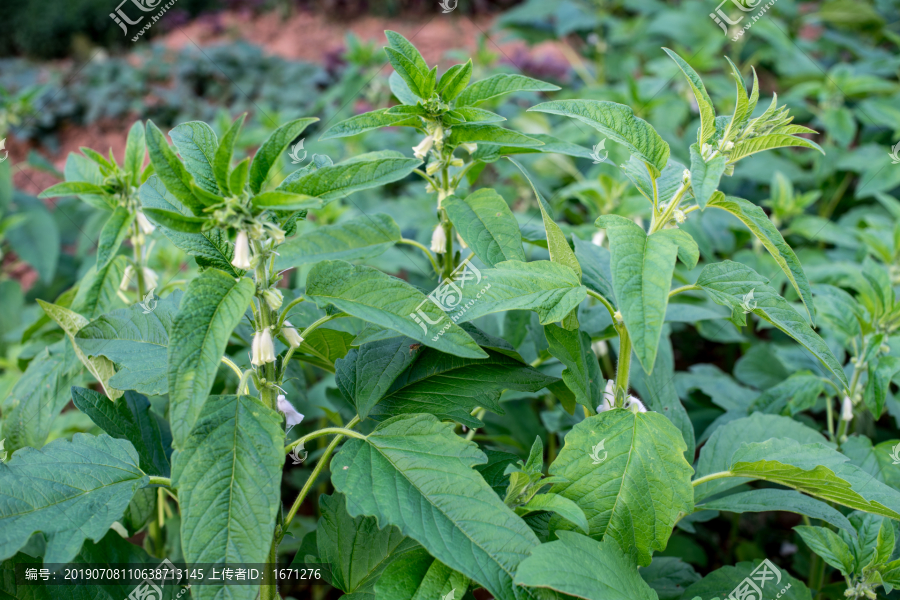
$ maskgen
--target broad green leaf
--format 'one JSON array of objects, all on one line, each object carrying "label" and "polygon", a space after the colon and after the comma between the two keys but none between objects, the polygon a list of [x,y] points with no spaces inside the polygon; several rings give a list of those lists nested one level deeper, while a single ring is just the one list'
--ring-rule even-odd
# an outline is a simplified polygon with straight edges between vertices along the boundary
[{"label": "broad green leaf", "polygon": [[813,141],[791,135],[777,134],[770,134],[753,138],[737,143],[730,155],[729,162],[734,163],[741,159],[756,153],[777,148],[788,147],[800,147],[818,150],[821,154],[825,154],[824,150],[817,144]]},{"label": "broad green leaf", "polygon": [[657,600],[657,595],[640,576],[633,560],[611,538],[600,542],[576,533],[563,531],[557,533],[559,540],[539,545],[520,565],[515,578],[516,585],[527,587],[550,589],[571,597],[589,600]]},{"label": "broad green leaf", "polygon": [[690,171],[691,179],[691,187],[694,197],[701,209],[705,208],[711,196],[717,191],[721,178],[725,171],[727,160],[724,155],[718,155],[708,161],[704,160],[698,144],[694,144],[690,146],[691,167]]},{"label": "broad green leaf", "polygon": [[[195,233],[186,233],[167,228],[158,222],[162,232],[175,246],[193,256],[201,268],[212,267],[224,271],[235,278],[241,274],[231,263],[233,256],[233,247],[222,230],[216,229],[207,232]],[[143,207],[179,212],[183,215],[190,216],[190,211],[183,205],[163,186],[161,181],[154,175],[149,178],[140,188],[140,199]]]},{"label": "broad green leaf", "polygon": [[883,484],[861,469],[850,463],[848,457],[822,443],[803,444],[791,439],[771,439],[767,441],[742,445],[732,456],[728,472],[737,477],[748,477],[788,486],[813,496],[858,510],[888,517],[894,519],[900,519],[900,492]]},{"label": "broad green leaf", "polygon": [[711,398],[713,403],[728,411],[739,411],[747,414],[749,407],[759,395],[756,390],[743,386],[736,382],[732,376],[724,372],[716,366],[702,363],[690,366],[688,372],[678,372],[675,377],[675,387],[680,397],[686,398],[690,390],[698,389]]},{"label": "broad green leaf", "polygon": [[635,117],[631,107],[611,102],[592,100],[563,100],[542,103],[527,110],[531,111],[542,112],[570,117],[590,125],[612,140],[621,144],[648,164],[654,178],[659,177],[669,159],[669,147],[650,124],[642,119]]},{"label": "broad green leaf", "polygon": [[455,99],[458,95],[464,91],[470,80],[473,68],[472,60],[470,59],[464,64],[455,65],[443,74],[436,87],[437,91],[444,102],[449,102]]},{"label": "broad green leaf", "polygon": [[[658,177],[652,179],[651,172],[646,163],[635,155],[631,155],[628,160],[622,167],[622,171],[644,197],[653,204],[655,196],[659,204],[668,202],[672,199],[683,183],[685,166],[677,161],[670,159]],[[654,182],[657,188],[654,192]]]},{"label": "broad green leaf", "polygon": [[403,336],[397,336],[365,343],[349,351],[346,357],[335,362],[335,382],[344,397],[354,405],[360,418],[365,419],[371,410],[388,392],[403,372],[416,361],[421,350],[416,348],[416,340]]},{"label": "broad green leaf", "polygon": [[555,91],[560,89],[558,86],[521,75],[513,74],[497,74],[474,83],[468,87],[456,98],[455,105],[459,107],[470,106],[507,94],[520,91]]},{"label": "broad green leaf", "polygon": [[444,598],[462,600],[469,584],[469,579],[433,558],[425,549],[419,548],[404,555],[401,560],[394,561],[385,570],[375,585],[375,600],[440,600]]},{"label": "broad green leaf", "polygon": [[535,138],[488,123],[477,124],[463,124],[453,126],[447,142],[454,146],[464,143],[473,143],[514,147],[529,147],[542,146],[543,142]]},{"label": "broad green leaf", "polygon": [[[277,513],[280,509],[281,474],[284,462],[282,417],[256,399],[246,396],[210,396],[196,413],[196,424],[172,456],[172,482],[177,489],[181,516],[181,542],[185,563],[265,563],[271,546]],[[198,600],[229,598],[236,600],[253,600],[260,591],[252,586],[228,586],[226,594],[225,584],[195,586],[192,596]]]},{"label": "broad green leaf", "polygon": [[153,208],[144,208],[145,215],[154,222],[166,228],[182,233],[192,233],[197,234],[202,232],[204,228],[210,221],[209,217],[201,216],[187,216],[179,212]]},{"label": "broad green leaf", "polygon": [[418,541],[434,558],[485,587],[498,600],[514,600],[517,596],[512,581],[518,565],[539,545],[538,539],[528,526],[503,503],[472,466],[486,462],[486,457],[474,443],[464,440],[453,432],[454,424],[439,422],[432,414],[406,417],[395,417],[381,424],[363,440],[350,438],[332,462],[332,481],[337,491],[346,496],[348,514],[374,516],[381,525],[395,525],[405,535]]},{"label": "broad green leaf", "polygon": [[604,297],[613,307],[617,306],[612,284],[612,276],[610,264],[611,258],[609,250],[573,235],[574,251],[582,271],[582,281],[587,288]]},{"label": "broad green leaf", "polygon": [[716,129],[716,118],[714,106],[701,79],[691,66],[678,55],[667,48],[662,48],[676,63],[687,79],[696,100],[699,109],[701,120],[701,128],[698,132],[698,144],[702,145],[708,141],[715,133]]},{"label": "broad green leaf", "polygon": [[0,486],[4,498],[0,506],[0,560],[8,559],[24,546],[34,532],[43,532],[47,540],[44,560],[48,563],[67,563],[73,559],[86,539],[99,540],[106,534],[113,522],[120,519],[135,492],[148,484],[149,479],[138,466],[138,455],[129,442],[112,438],[106,435],[93,436],[76,432],[71,442],[65,439],[57,439],[40,450],[30,449],[21,450],[0,466]]},{"label": "broad green leaf", "polygon": [[220,193],[225,195],[238,194],[242,190],[231,190],[229,184],[229,174],[233,153],[234,146],[247,114],[243,113],[240,117],[233,122],[223,137],[216,150],[213,160],[213,170]]},{"label": "broad green leaf", "polygon": [[218,194],[219,190],[215,177],[214,170],[215,157],[218,147],[218,139],[211,127],[202,121],[190,121],[179,125],[169,131],[169,136],[179,153],[188,172],[192,174],[197,184],[205,191]]},{"label": "broad green leaf", "polygon": [[535,495],[526,503],[516,509],[516,513],[522,516],[532,512],[548,511],[554,513],[560,517],[565,519],[579,528],[587,535],[589,532],[589,525],[582,509],[576,503],[560,495],[549,493]]},{"label": "broad green leaf", "polygon": [[505,200],[494,189],[486,188],[472,193],[463,200],[453,195],[444,199],[442,205],[462,238],[480,260],[490,267],[507,260],[516,260],[525,262],[526,258],[522,247],[521,234],[517,223]]},{"label": "broad green leaf", "polygon": [[106,190],[102,187],[92,183],[77,181],[67,181],[52,186],[39,194],[38,198],[49,198],[65,196],[82,195],[106,195]]},{"label": "broad green leaf", "polygon": [[732,69],[732,75],[736,83],[736,96],[734,112],[729,123],[728,130],[724,138],[731,138],[733,132],[736,132],[744,123],[746,119],[752,111],[746,89],[743,80],[743,76],[733,62],[727,56],[725,57]]},{"label": "broad green leaf", "polygon": [[[17,254],[19,259],[27,263],[36,270],[42,283],[49,284],[53,282],[62,252],[61,242],[62,238],[60,228],[54,216],[40,201],[24,195],[17,195],[18,209],[15,214],[0,221],[0,225],[14,221],[19,221],[15,226],[2,232],[2,236],[10,248]],[[40,244],[34,241],[40,239]]]},{"label": "broad green leaf", "polygon": [[474,107],[461,107],[446,114],[454,119],[461,119],[462,122],[469,123],[492,123],[505,121],[507,119],[491,111]]},{"label": "broad green leaf", "polygon": [[427,69],[420,69],[414,61],[409,58],[403,53],[391,48],[385,47],[384,49],[392,66],[396,72],[405,82],[412,93],[419,98],[426,100],[430,98],[434,86],[429,86],[429,73]]},{"label": "broad green leaf", "polygon": [[363,215],[337,224],[323,226],[290,239],[278,247],[278,257],[276,257],[276,269],[280,270],[325,260],[357,260],[371,258],[380,255],[400,241],[402,235],[398,226],[390,216],[376,213],[371,215]]},{"label": "broad green leaf", "polygon": [[599,367],[599,363],[591,348],[591,340],[589,335],[583,331],[569,331],[553,324],[544,326],[544,332],[548,341],[550,354],[562,362],[566,367],[562,372],[561,376],[567,387],[573,392],[578,403],[593,409],[601,403],[605,381]]},{"label": "broad green leaf", "polygon": [[808,372],[794,373],[788,378],[776,385],[766,390],[754,400],[751,406],[751,410],[774,414],[780,414],[788,406],[791,416],[813,407],[817,399],[825,391],[824,382],[821,378]]},{"label": "broad green leaf", "polygon": [[621,216],[607,215],[598,218],[596,225],[606,229],[610,242],[612,281],[619,310],[632,341],[634,351],[646,373],[651,374],[665,318],[668,297],[678,248],[664,230],[647,236],[643,229],[632,221]]},{"label": "broad green leaf", "polygon": [[138,455],[141,470],[150,475],[169,476],[170,467],[162,432],[169,430],[165,421],[150,410],[150,403],[146,397],[130,390],[125,392],[123,399],[112,403],[104,396],[90,389],[72,387],[72,398],[76,407],[89,416],[94,423],[113,438],[125,440],[131,443]]},{"label": "broad green leaf", "polygon": [[176,292],[152,305],[155,300],[145,300],[143,306],[139,303],[126,308],[116,310],[103,315],[81,328],[75,336],[75,343],[87,357],[104,356],[116,365],[116,373],[109,380],[110,384],[118,389],[133,390],[149,395],[160,395],[168,392],[167,369],[167,356],[169,337],[182,295],[180,291]]},{"label": "broad green leaf", "polygon": [[841,513],[827,504],[804,495],[794,490],[787,490],[766,488],[751,490],[717,498],[696,506],[694,510],[713,510],[733,512],[737,513],[752,512],[787,511],[826,521],[835,526],[850,531],[854,531],[850,521]]},{"label": "broad green leaf", "polygon": [[526,263],[515,261],[506,261],[495,264],[494,268],[480,270],[481,278],[476,281],[469,280],[461,289],[462,295],[458,310],[451,316],[458,317],[457,323],[468,322],[487,314],[510,310],[532,310],[536,312],[542,325],[561,321],[586,298],[586,289],[571,268],[549,261],[537,261]]},{"label": "broad green leaf", "polygon": [[417,105],[419,99],[410,89],[408,85],[400,75],[395,71],[389,75],[389,85],[392,92],[399,101],[404,105],[413,106]]},{"label": "broad green leaf", "polygon": [[853,575],[855,561],[849,546],[835,533],[829,529],[821,527],[805,526],[798,526],[793,528],[808,546],[827,563],[840,571],[845,576]]},{"label": "broad green leaf", "polygon": [[753,573],[758,570],[754,583],[758,586],[761,579],[765,579],[762,589],[763,598],[774,598],[780,595],[779,600],[812,600],[812,595],[809,589],[800,581],[790,576],[786,570],[775,566],[769,560],[767,565],[758,559],[753,562],[740,562],[733,566],[728,566],[717,569],[686,589],[682,597],[686,599],[699,597],[704,599],[720,597],[726,598],[741,585],[747,586],[744,582]]},{"label": "broad green leaf", "polygon": [[[686,447],[680,431],[662,415],[651,412],[636,414],[624,409],[613,409],[585,419],[574,426],[565,438],[565,444],[549,470],[549,475],[563,477],[566,481],[554,484],[551,491],[572,500],[582,508],[587,516],[592,537],[609,537],[628,550],[638,564],[649,565],[653,551],[664,549],[680,512],[689,513],[693,510],[693,489],[690,482],[692,471],[683,454]],[[558,522],[557,527],[568,529],[566,523]]]},{"label": "broad green leaf", "polygon": [[423,74],[430,72],[426,62],[414,45],[402,35],[394,31],[386,30],[385,35],[392,49],[401,54],[414,64],[416,69],[420,70]]},{"label": "broad green leaf", "polygon": [[[301,118],[289,122],[276,129],[263,143],[254,155],[249,172],[249,179],[250,189],[254,194],[258,194],[269,177],[270,171],[276,164],[282,154],[292,141],[297,137],[312,123],[317,122],[318,118]],[[232,185],[232,192],[236,191]]]},{"label": "broad green leaf", "polygon": [[154,172],[167,189],[174,196],[195,215],[199,215],[206,206],[200,198],[196,197],[191,189],[191,185],[194,180],[190,173],[169,146],[163,134],[152,120],[148,120],[146,126],[146,142]]},{"label": "broad green leaf", "polygon": [[659,230],[656,235],[667,237],[677,246],[677,254],[678,258],[688,269],[692,270],[696,267],[699,260],[699,246],[690,234],[684,230],[677,228]]},{"label": "broad green leaf", "polygon": [[351,349],[351,345],[355,337],[352,333],[319,327],[306,336],[294,355],[295,359],[302,360],[334,372],[334,365],[335,361],[345,357]]},{"label": "broad green leaf", "polygon": [[145,133],[145,125],[140,121],[136,121],[132,126],[129,132],[126,143],[123,168],[127,172],[132,176],[130,182],[132,186],[139,187],[141,183],[140,178],[143,167],[146,154]]},{"label": "broad green leaf", "polygon": [[12,388],[4,403],[2,437],[6,439],[5,450],[10,453],[27,446],[39,448],[44,445],[55,419],[71,399],[70,387],[83,369],[82,365],[69,340],[63,339],[42,349],[32,360],[25,371]]},{"label": "broad green leaf", "polygon": [[329,128],[319,137],[319,141],[352,136],[383,127],[407,125],[421,125],[421,121],[417,118],[413,119],[407,114],[398,114],[388,113],[389,109],[385,108],[357,115],[342,121]]},{"label": "broad green leaf", "polygon": [[56,322],[65,333],[73,347],[78,358],[98,382],[102,385],[106,395],[110,400],[114,400],[122,396],[123,392],[111,386],[109,380],[115,373],[114,364],[104,357],[100,356],[89,358],[78,346],[75,340],[75,334],[90,322],[87,318],[67,308],[42,301],[38,298],[37,302],[48,316]]},{"label": "broad green leaf", "polygon": [[797,311],[768,284],[768,280],[746,265],[730,261],[706,265],[700,275],[697,285],[704,289],[717,304],[731,308],[735,317],[744,318],[743,311],[751,306],[745,300],[752,290],[753,313],[793,338],[823,363],[846,388],[850,386],[841,366],[825,342],[809,326]]},{"label": "broad green leaf", "polygon": [[[377,325],[397,331],[426,345],[458,356],[470,358],[484,358],[485,354],[465,331],[451,321],[447,314],[421,292],[406,282],[370,267],[353,265],[343,261],[323,261],[316,264],[308,274],[306,293],[323,308],[330,304],[351,315]],[[432,324],[431,331],[424,323]]]},{"label": "broad green leaf", "polygon": [[232,194],[241,194],[246,190],[249,174],[250,162],[250,158],[248,157],[238,163],[231,172],[229,176],[229,186],[232,191]]},{"label": "broad green leaf", "polygon": [[347,514],[344,497],[339,494],[320,496],[319,501],[321,512],[316,528],[316,536],[318,555],[317,560],[331,565],[331,585],[348,594],[372,593],[375,585],[385,568],[393,562],[404,562],[410,558],[410,551],[418,547],[417,543],[401,534],[397,528],[390,526],[379,529],[377,519],[363,516],[354,518]]},{"label": "broad green leaf", "polygon": [[[71,151],[67,157],[64,172],[66,182],[86,182],[99,187],[103,185],[104,177],[100,172],[99,168],[93,161],[82,155]],[[102,210],[114,210],[114,203],[111,197],[104,192],[103,194],[79,194],[78,197],[89,205]]]},{"label": "broad green leaf", "polygon": [[879,481],[895,489],[900,489],[900,469],[896,468],[896,460],[892,455],[896,453],[894,449],[900,442],[896,439],[885,441],[873,446],[871,441],[868,437],[857,435],[849,437],[841,447],[842,452],[849,457],[852,463],[858,466],[873,476]]},{"label": "broad green leaf", "polygon": [[693,583],[700,580],[701,576],[697,573],[691,565],[676,557],[656,556],[648,567],[643,567],[638,570],[642,578],[658,595],[660,600],[680,600],[685,589]]},{"label": "broad green leaf", "polygon": [[183,448],[193,427],[198,420],[211,388],[229,337],[245,313],[255,292],[255,284],[248,278],[236,279],[216,269],[209,269],[191,281],[181,301],[179,309],[170,330],[167,363],[170,420],[172,427],[174,448]]},{"label": "broad green leaf", "polygon": [[303,194],[320,198],[325,201],[331,201],[361,190],[378,187],[403,179],[422,163],[419,159],[395,156],[378,158],[374,157],[369,158],[361,157],[335,165],[322,167],[284,186],[282,190],[292,193]]},{"label": "broad green leaf", "polygon": [[863,397],[865,404],[876,420],[880,417],[883,411],[891,380],[900,369],[900,358],[892,356],[879,356],[875,365],[875,359],[869,362],[869,376]]},{"label": "broad green leaf", "polygon": [[96,265],[98,269],[104,268],[112,259],[127,236],[136,215],[122,206],[118,206],[107,221],[101,231],[97,251],[97,260]]},{"label": "broad green leaf", "polygon": [[744,223],[768,251],[785,274],[793,287],[803,302],[810,317],[810,322],[815,326],[815,312],[812,301],[812,293],[809,283],[798,258],[776,227],[761,208],[743,199],[718,193],[710,199],[708,206],[721,209],[735,216]]},{"label": "broad green leaf", "polygon": [[[517,147],[505,146],[484,146],[482,150],[477,150],[474,157],[485,162],[492,162],[501,156],[523,154],[543,153],[548,154],[561,154],[578,158],[594,159],[591,150],[582,146],[561,140],[550,135],[537,133],[529,133],[529,137],[534,138],[544,144],[540,146]],[[489,157],[481,153],[484,149],[490,153],[496,152],[495,157]]]},{"label": "broad green leaf", "polygon": [[[795,440],[803,444],[816,443],[823,443],[827,440],[818,432],[795,420],[782,416],[754,413],[747,417],[737,419],[715,430],[701,450],[696,466],[696,478],[719,472],[727,471],[731,463],[731,458],[742,445],[765,441],[774,438]],[[746,481],[735,478],[715,480],[699,484],[695,489],[696,502],[734,487]]]},{"label": "broad green leaf", "polygon": [[256,195],[252,198],[251,203],[255,206],[266,209],[277,210],[287,210],[292,211],[314,209],[320,208],[323,203],[322,199],[300,194],[291,193],[280,190],[273,190]]}]

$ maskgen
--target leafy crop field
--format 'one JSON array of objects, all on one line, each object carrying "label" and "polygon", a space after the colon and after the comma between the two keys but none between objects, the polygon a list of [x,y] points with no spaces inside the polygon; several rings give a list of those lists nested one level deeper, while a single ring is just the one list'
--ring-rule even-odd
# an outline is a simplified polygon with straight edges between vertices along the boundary
[{"label": "leafy crop field", "polygon": [[[319,63],[298,62],[239,41],[175,49],[164,43],[90,48],[90,58],[42,64],[25,55],[0,59],[0,369],[0,599],[366,600],[821,600],[895,598],[900,584],[900,319],[900,6],[891,2],[607,2],[530,0],[495,13],[486,31],[472,19],[480,7],[444,1],[414,27],[393,15],[377,41],[351,34]],[[420,53],[416,39],[441,24],[479,29],[478,45]],[[295,5],[279,3],[244,15],[249,27]]]}]

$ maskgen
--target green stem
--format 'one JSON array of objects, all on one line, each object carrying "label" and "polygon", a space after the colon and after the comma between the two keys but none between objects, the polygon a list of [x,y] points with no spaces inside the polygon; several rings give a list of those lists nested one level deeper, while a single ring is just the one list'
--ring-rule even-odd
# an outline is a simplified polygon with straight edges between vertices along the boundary
[{"label": "green stem", "polygon": [[[465,440],[471,441],[474,437],[476,433],[476,428],[470,428],[466,435]],[[486,412],[486,409],[480,407],[473,416],[479,419],[482,419]]]},{"label": "green stem", "polygon": [[146,288],[144,279],[143,268],[142,234],[136,218],[132,225],[132,243],[134,255],[133,262],[136,275],[137,283],[136,281],[137,289],[138,301],[142,301],[146,292]]},{"label": "green stem", "polygon": [[282,327],[284,322],[287,318],[289,312],[292,308],[305,300],[304,296],[299,296],[301,297],[296,298],[290,302],[283,308],[278,320],[277,327],[279,331]]},{"label": "green stem", "polygon": [[722,472],[718,472],[707,475],[694,480],[691,482],[693,487],[696,487],[701,484],[710,481],[723,478],[733,477],[734,475],[729,471],[724,471]]},{"label": "green stem", "polygon": [[[261,244],[254,242],[254,252],[259,258],[258,264],[255,270],[255,277],[259,309],[256,315],[257,320],[256,327],[258,332],[269,329],[273,322],[273,312],[261,294],[269,285],[269,274],[267,270],[267,261],[262,259],[262,248]],[[259,386],[260,397],[263,403],[275,411],[277,395],[273,386],[275,382],[275,366],[273,362],[264,364],[262,368],[266,383]]]},{"label": "green stem", "polygon": [[829,436],[832,441],[835,441],[834,422],[832,399],[830,395],[827,395],[826,400],[827,421],[827,425]]},{"label": "green stem", "polygon": [[149,485],[159,485],[167,487],[171,489],[172,482],[170,478],[163,477],[159,476],[149,476]]},{"label": "green stem", "polygon": [[306,336],[321,325],[330,321],[338,317],[340,315],[326,315],[313,323],[304,329],[301,334],[302,338]]},{"label": "green stem", "polygon": [[414,240],[403,238],[398,243],[410,245],[416,247],[420,249],[425,253],[432,265],[434,269],[436,274],[440,275],[441,271],[440,267],[438,265],[434,256],[428,248],[422,244]]},{"label": "green stem", "polygon": [[665,226],[671,219],[681,200],[688,188],[683,182],[667,205],[666,210],[657,218],[655,214],[649,233],[650,234],[654,233],[665,227]]},{"label": "green stem", "polygon": [[615,320],[615,310],[608,300],[607,300],[602,296],[592,290],[588,289],[587,294],[598,300],[606,307],[611,317]]},{"label": "green stem", "polygon": [[699,291],[703,289],[699,286],[695,285],[687,285],[671,290],[669,293],[669,299],[678,294],[689,291]]},{"label": "green stem", "polygon": [[[348,428],[334,427],[329,428],[324,428],[311,433],[299,438],[284,448],[285,454],[289,454],[295,447],[322,436],[334,434],[359,439],[366,439],[366,436]],[[360,421],[357,416],[347,427],[351,427]]]},{"label": "green stem", "polygon": [[622,407],[624,404],[624,400],[628,393],[628,389],[632,349],[632,343],[626,329],[623,324],[616,327],[620,339],[619,350],[619,354],[617,358],[615,399],[616,407]]},{"label": "green stem", "polygon": [[223,356],[220,362],[222,362],[231,368],[233,372],[238,376],[239,382],[243,378],[243,374],[241,370],[232,360],[225,356]]}]

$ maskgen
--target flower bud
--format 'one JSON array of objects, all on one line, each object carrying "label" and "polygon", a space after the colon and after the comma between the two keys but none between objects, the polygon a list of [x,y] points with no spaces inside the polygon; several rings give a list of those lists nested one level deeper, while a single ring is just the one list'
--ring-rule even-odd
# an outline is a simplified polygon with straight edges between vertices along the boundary
[{"label": "flower bud", "polygon": [[417,158],[421,160],[425,158],[432,147],[434,142],[434,135],[429,135],[422,140],[417,146],[413,147],[414,155]]},{"label": "flower bud", "polygon": [[298,412],[289,401],[287,401],[286,396],[280,393],[277,397],[277,409],[285,415],[287,425],[290,427],[298,424],[302,422],[304,415]]},{"label": "flower bud", "polygon": [[144,287],[151,290],[157,287],[158,282],[158,278],[155,272],[151,269],[147,267],[143,267],[142,271],[144,282]]},{"label": "flower bud", "polygon": [[462,159],[458,158],[454,158],[449,162],[450,166],[455,167],[463,167],[464,163]]},{"label": "flower bud", "polygon": [[155,230],[155,226],[149,221],[142,211],[137,211],[136,217],[136,221],[139,228],[141,232],[145,235],[149,235]]},{"label": "flower bud", "polygon": [[674,212],[674,217],[677,223],[680,224],[684,223],[686,219],[686,215],[685,214],[682,210],[678,209],[677,208]]},{"label": "flower bud", "polygon": [[602,394],[602,400],[601,404],[597,406],[597,412],[600,413],[610,410],[615,406],[615,383],[613,379],[608,380],[603,393]]},{"label": "flower bud", "polygon": [[441,165],[440,161],[435,160],[428,164],[426,168],[426,173],[429,175],[433,175],[439,171]]},{"label": "flower bud", "polygon": [[605,240],[605,230],[597,230],[592,237],[591,242],[595,245],[602,246]]},{"label": "flower bud", "polygon": [[606,341],[600,340],[593,343],[591,347],[593,352],[598,358],[608,354],[608,345]]},{"label": "flower bud", "polygon": [[294,328],[290,322],[286,320],[283,325],[284,325],[281,330],[282,335],[291,347],[296,348],[302,344],[304,338],[299,333],[296,328]]},{"label": "flower bud", "polygon": [[463,143],[459,146],[463,148],[470,154],[472,154],[477,150],[478,146],[477,143]]},{"label": "flower bud", "polygon": [[251,351],[251,363],[256,366],[260,366],[264,364],[274,362],[275,358],[274,345],[270,330],[266,328],[261,331],[256,333],[253,339]]},{"label": "flower bud", "polygon": [[683,173],[682,180],[685,185],[689,185],[691,181],[691,174],[689,170],[688,169],[684,169]]},{"label": "flower bud", "polygon": [[431,251],[442,254],[446,252],[446,233],[441,223],[433,231],[431,242]]},{"label": "flower bud", "polygon": [[853,419],[854,415],[853,410],[853,405],[851,399],[847,396],[845,396],[842,403],[841,415],[841,419],[845,421],[849,422]]},{"label": "flower bud", "polygon": [[283,300],[283,294],[276,288],[268,288],[261,293],[266,303],[272,311],[277,310],[282,306]]},{"label": "flower bud", "polygon": [[120,283],[119,289],[123,291],[128,289],[131,281],[134,277],[135,272],[133,266],[130,264],[125,267],[122,279]]},{"label": "flower bud", "polygon": [[248,270],[252,268],[250,261],[250,252],[249,241],[247,233],[243,231],[239,231],[235,242],[234,257],[230,264],[242,270]]}]

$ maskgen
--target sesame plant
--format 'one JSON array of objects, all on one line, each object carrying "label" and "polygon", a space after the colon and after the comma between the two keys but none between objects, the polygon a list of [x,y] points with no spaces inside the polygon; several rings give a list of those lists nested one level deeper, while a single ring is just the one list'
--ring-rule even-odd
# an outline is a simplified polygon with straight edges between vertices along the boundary
[{"label": "sesame plant", "polygon": [[[644,599],[687,597],[725,597],[760,565],[741,561],[728,579],[679,577],[677,559],[661,556],[677,526],[685,531],[717,514],[780,510],[804,515],[797,532],[813,552],[818,594],[827,563],[845,576],[844,596],[861,599],[900,584],[896,520],[900,518],[900,491],[856,464],[859,455],[884,463],[884,452],[863,435],[865,423],[881,416],[900,362],[886,341],[900,324],[900,305],[894,300],[896,234],[857,269],[842,269],[829,283],[811,285],[796,254],[761,206],[718,190],[738,162],[779,147],[822,151],[775,97],[761,109],[755,70],[749,94],[739,68],[729,62],[737,89],[732,114],[719,115],[699,76],[679,55],[666,49],[684,75],[700,112],[689,165],[678,163],[655,128],[621,103],[580,99],[550,99],[527,109],[595,130],[629,156],[620,170],[642,197],[651,218],[638,222],[614,212],[598,217],[589,242],[561,223],[521,159],[532,153],[591,159],[592,152],[565,139],[503,128],[504,117],[484,107],[507,93],[557,93],[559,87],[521,75],[497,74],[473,83],[471,60],[439,74],[402,35],[387,31],[391,91],[400,103],[340,121],[321,133],[322,140],[346,138],[384,127],[412,128],[420,138],[408,153],[382,149],[337,162],[320,155],[295,171],[283,170],[283,156],[316,118],[298,118],[277,128],[249,158],[234,160],[243,115],[220,136],[204,122],[181,123],[165,135],[152,121],[132,127],[124,164],[86,148],[66,166],[66,181],[45,191],[44,196],[75,195],[105,213],[95,264],[72,289],[40,304],[57,339],[37,354],[3,406],[3,433],[10,456],[0,467],[0,558],[15,563],[122,562],[121,538],[144,532],[142,562],[277,564],[280,547],[292,544],[298,515],[320,513],[316,527],[296,543],[293,565],[324,564],[327,583],[355,599],[470,598],[479,587],[498,600],[527,598]],[[789,341],[803,366],[757,396],[725,397],[726,412],[700,440],[676,390],[671,315],[710,311],[737,327]],[[405,238],[393,218],[376,212],[301,232],[298,226],[354,194],[420,178],[434,209],[430,245]],[[568,424],[557,438],[536,438],[526,458],[497,448],[504,440],[482,433],[489,414],[502,415],[508,394],[534,395]],[[692,222],[711,212],[729,215],[761,251],[746,260],[711,260]],[[309,430],[288,386],[309,371],[334,381],[342,408],[329,414],[331,422]],[[489,167],[512,161],[542,222],[538,235],[525,235],[507,197],[481,182]],[[427,288],[362,263],[400,245],[423,256],[431,267]],[[280,577],[270,567],[256,586],[194,585],[193,598],[280,598]],[[104,432],[45,442],[49,423],[69,399]],[[194,259],[197,268],[183,284],[149,267],[153,245],[167,241]],[[287,458],[310,468],[297,497],[283,505],[280,491]],[[815,200],[789,193],[770,202],[775,218],[787,221]],[[786,575],[790,598],[810,598],[806,584]],[[285,270],[305,268],[302,289],[290,290]],[[118,584],[88,584],[102,598],[121,596]],[[333,491],[320,487],[327,469]],[[522,357],[529,342],[536,358]]]}]

